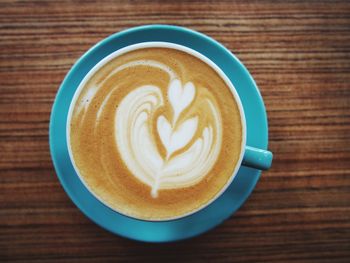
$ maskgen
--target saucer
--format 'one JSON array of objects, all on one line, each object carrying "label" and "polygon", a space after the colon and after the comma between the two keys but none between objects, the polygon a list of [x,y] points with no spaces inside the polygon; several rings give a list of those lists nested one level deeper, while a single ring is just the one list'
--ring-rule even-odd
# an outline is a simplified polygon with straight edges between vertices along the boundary
[{"label": "saucer", "polygon": [[229,187],[220,197],[207,207],[200,211],[184,218],[171,221],[157,222],[150,222],[134,219],[120,214],[110,209],[95,198],[85,187],[76,174],[69,157],[66,139],[66,124],[69,106],[75,91],[83,78],[98,62],[111,53],[125,46],[142,42],[157,41],[170,42],[186,46],[199,52],[206,56],[222,69],[234,85],[241,99],[245,113],[247,128],[247,145],[267,150],[268,136],[267,117],[263,101],[257,86],[248,71],[240,61],[222,45],[205,35],[182,27],[163,25],[147,25],[129,29],[110,36],[98,43],[85,53],[74,65],[65,77],[58,92],[52,109],[49,135],[51,155],[57,175],[64,189],[76,206],[89,218],[97,224],[111,232],[130,239],[147,242],[167,242],[191,238],[207,231],[218,225],[231,216],[246,200],[254,188],[260,176],[261,171],[246,167],[242,167]]}]

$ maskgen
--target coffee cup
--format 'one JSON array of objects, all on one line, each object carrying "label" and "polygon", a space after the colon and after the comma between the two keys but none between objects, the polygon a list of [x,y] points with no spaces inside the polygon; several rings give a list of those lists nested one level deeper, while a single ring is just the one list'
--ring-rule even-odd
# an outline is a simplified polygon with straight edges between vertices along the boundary
[{"label": "coffee cup", "polygon": [[121,214],[138,219],[150,221],[175,220],[195,213],[205,208],[217,199],[233,181],[241,165],[263,170],[269,169],[273,157],[271,152],[246,145],[246,120],[241,100],[235,88],[227,76],[216,64],[199,52],[181,45],[165,42],[146,42],[127,46],[112,53],[96,64],[86,75],[75,92],[69,108],[66,133],[69,155],[75,170],[82,182],[91,193],[106,206]]}]

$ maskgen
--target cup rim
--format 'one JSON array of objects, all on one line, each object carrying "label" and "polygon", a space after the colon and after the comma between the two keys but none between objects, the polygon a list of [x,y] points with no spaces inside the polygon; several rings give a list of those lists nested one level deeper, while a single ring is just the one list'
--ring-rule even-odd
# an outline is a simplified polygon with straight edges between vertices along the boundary
[{"label": "cup rim", "polygon": [[[89,71],[80,82],[69,104],[69,108],[66,123],[66,140],[69,157],[73,167],[79,179],[88,191],[98,200],[104,205],[113,211],[133,219],[150,222],[161,222],[172,221],[184,218],[199,212],[207,207],[220,197],[227,189],[231,184],[236,176],[241,166],[245,150],[246,142],[246,121],[243,106],[240,98],[233,84],[220,67],[207,57],[194,49],[182,45],[164,41],[152,41],[148,42],[142,42],[126,46],[115,51],[103,58],[95,65]],[[133,215],[127,214],[112,207],[96,194],[88,185],[80,174],[79,170],[76,165],[72,153],[70,141],[70,122],[76,102],[85,84],[97,71],[111,60],[123,54],[136,50],[145,48],[169,48],[182,51],[196,57],[207,64],[218,73],[228,87],[235,100],[239,110],[242,129],[242,135],[240,155],[232,174],[229,179],[219,192],[208,202],[189,212],[178,216],[161,219],[151,219],[139,218]]]}]

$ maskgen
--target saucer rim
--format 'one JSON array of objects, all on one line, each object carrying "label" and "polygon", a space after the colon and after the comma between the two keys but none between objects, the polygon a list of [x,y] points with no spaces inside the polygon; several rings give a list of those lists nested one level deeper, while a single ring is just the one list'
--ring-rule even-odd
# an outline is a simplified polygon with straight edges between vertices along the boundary
[{"label": "saucer rim", "polygon": [[[60,182],[67,194],[76,206],[89,218],[98,225],[107,230],[113,233],[126,238],[140,241],[158,243],[170,242],[180,240],[187,239],[208,231],[213,228],[221,224],[225,220],[229,218],[246,202],[259,179],[261,171],[255,170],[256,175],[256,179],[250,183],[250,186],[245,197],[241,198],[240,203],[237,208],[230,212],[230,215],[222,219],[221,221],[210,227],[205,227],[199,232],[182,237],[157,240],[158,239],[151,240],[143,238],[142,234],[138,236],[129,235],[119,232],[109,224],[110,225],[104,225],[97,221],[95,217],[85,209],[71,192],[70,186],[66,182],[60,173],[59,164],[56,158],[55,144],[53,136],[53,123],[57,114],[57,102],[63,94],[63,87],[67,85],[72,75],[77,75],[76,71],[78,67],[85,67],[82,64],[88,56],[108,43],[129,34],[137,34],[141,33],[145,30],[171,30],[180,31],[186,34],[196,35],[202,38],[223,51],[225,51],[229,57],[235,61],[249,79],[250,82],[258,96],[258,109],[265,117],[261,124],[266,127],[261,127],[265,132],[265,139],[260,140],[258,147],[267,149],[268,141],[268,129],[266,112],[262,97],[258,88],[254,80],[245,66],[241,63],[239,59],[222,45],[213,39],[199,32],[186,28],[169,25],[146,25],[127,29],[111,35],[97,43],[81,56],[68,72],[63,81],[56,95],[52,109],[50,119],[49,137],[50,145],[50,151],[57,176]],[[154,222],[142,221],[146,224],[151,223],[168,223],[171,228],[171,224],[176,221],[181,221],[182,219],[163,222]],[[141,42],[148,42],[142,40],[138,42],[125,43],[125,46]],[[180,44],[195,50],[198,50],[190,45],[186,45]],[[230,73],[225,72],[222,68],[223,72],[231,79]],[[126,217],[114,211],[112,211],[120,216]],[[247,129],[247,143],[248,141],[248,127]],[[243,109],[245,105],[243,100],[242,101]],[[252,146],[258,146],[250,143],[248,144]],[[238,92],[240,88],[235,86]],[[167,40],[156,40],[155,41],[165,41]],[[130,218],[130,220],[139,220]]]}]

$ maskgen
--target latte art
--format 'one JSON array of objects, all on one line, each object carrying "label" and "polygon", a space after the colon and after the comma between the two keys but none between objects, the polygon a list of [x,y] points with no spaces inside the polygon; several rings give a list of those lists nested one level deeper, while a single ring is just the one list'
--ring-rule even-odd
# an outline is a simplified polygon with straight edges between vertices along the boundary
[{"label": "latte art", "polygon": [[[115,121],[115,133],[118,149],[125,163],[132,173],[141,181],[151,187],[152,196],[157,197],[158,189],[171,189],[187,187],[195,184],[205,176],[213,166],[219,154],[221,145],[221,118],[220,114],[211,101],[209,97],[201,98],[208,109],[214,123],[208,123],[201,131],[198,124],[201,120],[193,103],[195,99],[196,88],[192,82],[188,82],[183,85],[177,76],[164,65],[150,61],[149,66],[155,66],[167,72],[170,80],[167,90],[167,100],[164,99],[161,91],[158,87],[151,85],[145,85],[135,89],[124,98],[117,110]],[[161,155],[157,148],[156,140],[152,134],[152,124],[156,118],[158,137],[165,150],[165,154]],[[163,106],[166,100],[171,105],[171,119],[167,119],[164,115],[157,116],[157,110]],[[190,111],[192,115],[187,118],[180,118],[185,111]]]},{"label": "latte art", "polygon": [[124,214],[143,219],[159,220],[172,218],[186,214],[199,208],[213,200],[229,181],[240,156],[242,144],[242,126],[239,108],[227,84],[213,68],[198,58],[181,50],[160,47],[158,48],[143,48],[124,53],[108,60],[86,80],[80,86],[71,105],[68,133],[68,141],[74,166],[83,181],[94,195],[110,207]]}]

